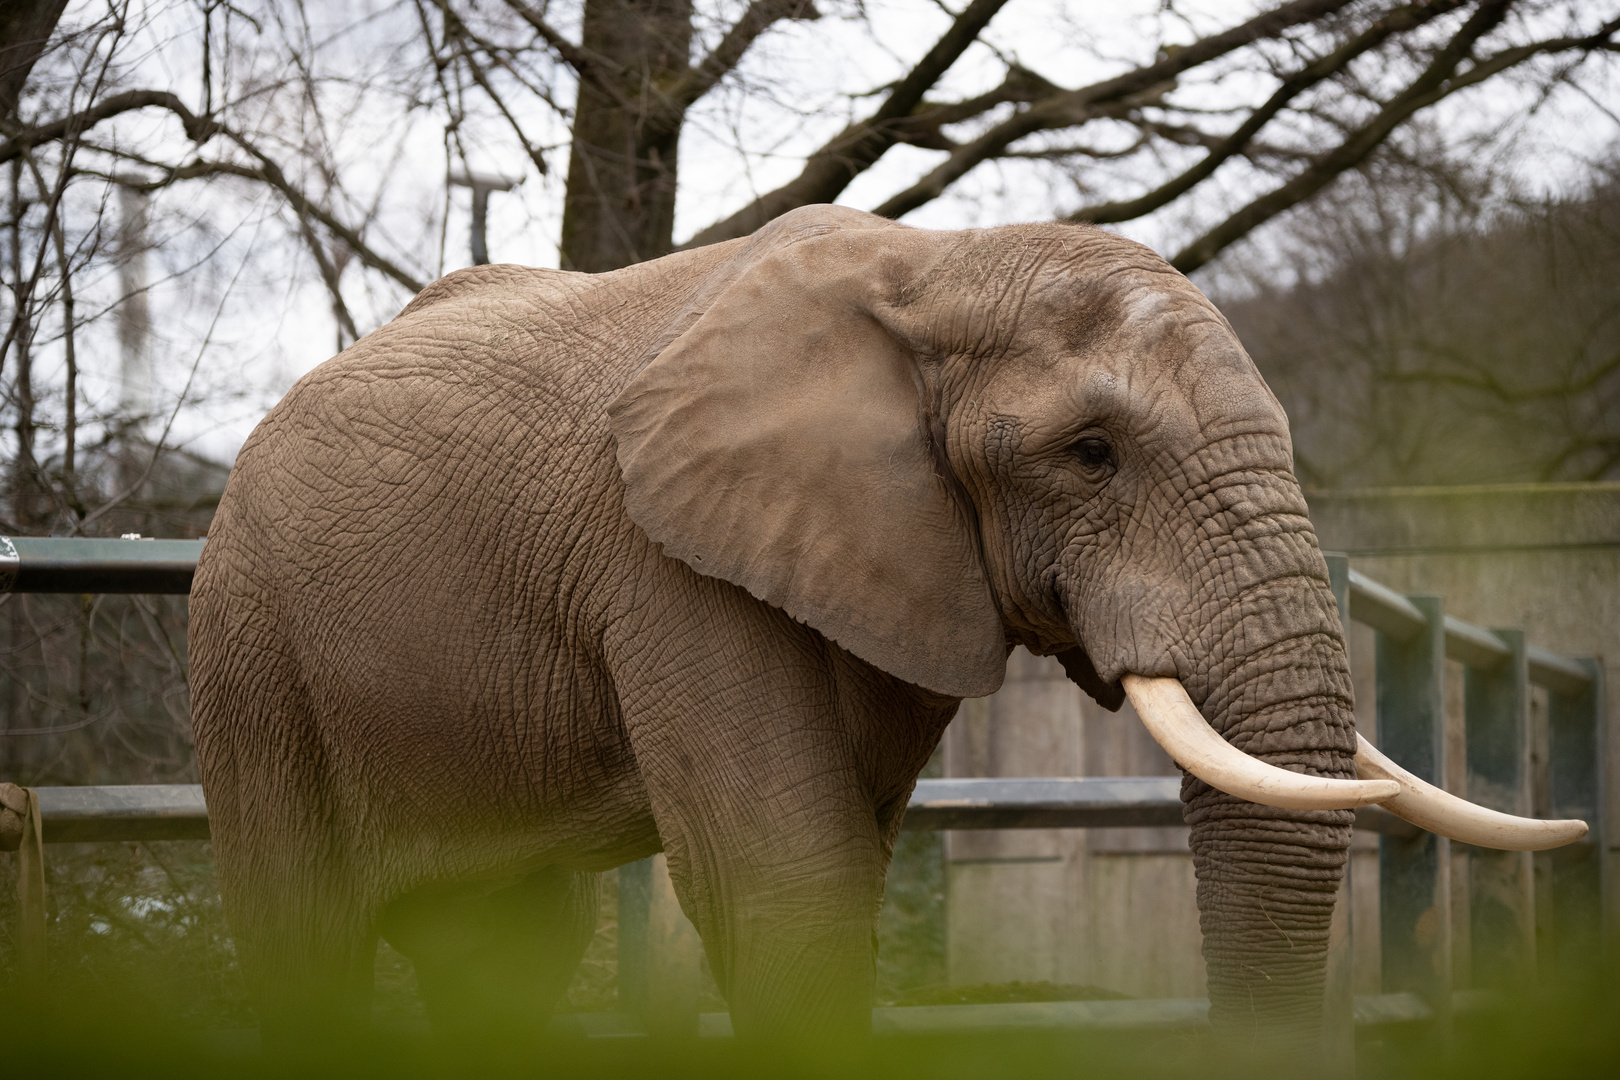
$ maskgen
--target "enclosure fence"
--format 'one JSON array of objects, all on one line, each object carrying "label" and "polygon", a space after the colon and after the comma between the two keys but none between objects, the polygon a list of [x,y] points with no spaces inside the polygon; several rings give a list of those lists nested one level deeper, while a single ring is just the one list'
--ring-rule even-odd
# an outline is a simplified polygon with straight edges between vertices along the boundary
[{"label": "enclosure fence", "polygon": [[[1585,819],[1592,832],[1570,847],[1539,853],[1468,849],[1469,938],[1476,985],[1504,987],[1580,969],[1606,948],[1602,776],[1605,694],[1598,660],[1560,656],[1529,644],[1519,629],[1484,629],[1446,614],[1438,596],[1403,596],[1352,570],[1346,555],[1327,555],[1330,579],[1346,629],[1353,619],[1376,630],[1376,741],[1381,750],[1418,777],[1442,788],[1446,783],[1445,668],[1448,658],[1465,665],[1466,798],[1511,815]],[[1478,995],[1452,992],[1451,842],[1370,805],[1355,812],[1355,828],[1379,833],[1379,942],[1382,994],[1352,995],[1348,872],[1337,904],[1329,949],[1326,1040],[1340,1055],[1352,1055],[1356,1026],[1423,1021],[1447,1031],[1453,1011],[1478,1002]],[[11,812],[0,845],[19,852],[19,972],[25,984],[43,981],[45,961],[44,843],[202,839],[209,836],[207,807],[199,784],[22,788],[0,783],[0,799]],[[908,830],[1181,826],[1180,776],[1144,777],[923,779],[918,782],[902,825]],[[624,1033],[653,1018],[706,1035],[730,1032],[726,1014],[699,1015],[692,954],[696,937],[653,876],[650,860],[621,870],[620,955],[621,1015],[577,1019],[588,1033]],[[187,594],[204,541],[0,538],[0,592]],[[894,1007],[874,1011],[875,1032],[1000,1027],[1186,1026],[1206,1022],[1207,1002],[1200,999]],[[1544,805],[1534,802],[1530,748],[1541,733],[1548,756]],[[1531,685],[1546,688],[1545,734],[1532,730]]]}]

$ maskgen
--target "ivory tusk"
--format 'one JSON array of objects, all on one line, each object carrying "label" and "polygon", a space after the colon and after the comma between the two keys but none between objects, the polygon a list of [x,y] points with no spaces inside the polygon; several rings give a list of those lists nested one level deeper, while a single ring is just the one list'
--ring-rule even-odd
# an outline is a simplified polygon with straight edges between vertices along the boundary
[{"label": "ivory tusk", "polygon": [[1400,786],[1400,794],[1381,802],[1391,813],[1426,830],[1478,847],[1520,851],[1535,851],[1560,847],[1583,838],[1589,830],[1585,822],[1578,820],[1552,820],[1525,818],[1494,811],[1462,799],[1415,777],[1359,736],[1355,762],[1358,775],[1365,780],[1393,780]]},{"label": "ivory tusk", "polygon": [[1351,780],[1309,776],[1269,765],[1232,746],[1211,728],[1190,699],[1179,680],[1126,674],[1122,678],[1124,689],[1148,731],[1181,767],[1218,790],[1255,803],[1281,808],[1307,810],[1346,809],[1387,800],[1401,792],[1401,784],[1386,778]]}]

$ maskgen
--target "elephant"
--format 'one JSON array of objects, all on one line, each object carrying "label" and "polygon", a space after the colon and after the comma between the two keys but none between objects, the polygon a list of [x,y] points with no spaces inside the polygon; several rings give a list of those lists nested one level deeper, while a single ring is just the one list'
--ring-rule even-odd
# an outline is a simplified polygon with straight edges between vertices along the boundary
[{"label": "elephant", "polygon": [[354,1019],[364,1007],[379,934],[413,960],[432,1024],[445,1031],[534,1030],[560,997],[593,932],[601,872],[661,851],[741,1036],[797,1038],[869,1031],[876,916],[907,797],[961,700],[994,692],[1013,646],[1058,657],[1076,683],[1110,709],[1129,692],[1182,766],[1213,1023],[1225,1030],[1307,1042],[1320,1024],[1328,925],[1351,837],[1352,807],[1394,794],[1388,773],[1358,780],[1349,670],[1337,610],[1293,465],[1288,420],[1223,316],[1192,284],[1147,248],[1096,228],[1061,223],[933,232],[831,205],[786,213],[751,236],[596,275],[497,264],[458,271],[426,287],[394,319],[301,378],[244,442],[212,523],[191,594],[191,685],[195,740],[227,915],[268,1036]]}]

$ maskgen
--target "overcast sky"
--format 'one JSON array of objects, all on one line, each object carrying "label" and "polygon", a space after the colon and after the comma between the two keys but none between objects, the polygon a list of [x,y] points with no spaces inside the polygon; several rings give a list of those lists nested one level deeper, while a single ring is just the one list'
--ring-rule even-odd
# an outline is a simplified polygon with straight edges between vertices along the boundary
[{"label": "overcast sky", "polygon": [[[173,433],[190,448],[224,461],[293,379],[331,355],[335,328],[327,299],[287,229],[281,201],[264,189],[233,182],[177,189],[159,195],[154,238],[164,245],[152,268],[160,398],[173,402],[187,385],[208,404],[180,412]],[[682,239],[798,173],[804,154],[878,99],[849,94],[879,88],[905,71],[941,34],[950,19],[932,0],[882,0],[868,5],[865,20],[824,1],[821,21],[782,24],[756,44],[738,73],[694,110],[682,136],[676,239]],[[952,70],[938,96],[987,89],[1001,80],[1000,53],[1062,85],[1079,86],[1151,58],[1159,44],[1181,42],[1242,20],[1260,5],[1239,0],[1178,2],[1167,16],[1157,0],[1011,0],[985,36]],[[446,164],[442,119],[423,109],[401,128],[398,112],[353,97],[333,83],[335,153],[357,193],[383,184],[389,211],[377,226],[430,277],[468,264],[468,209],[465,189],[450,191],[451,212],[439,228]],[[1567,185],[1616,141],[1620,126],[1601,102],[1616,103],[1613,87],[1588,82],[1591,97],[1564,92],[1531,117],[1528,88],[1499,80],[1443,104],[1435,117],[1447,135],[1505,125],[1518,135],[1523,183],[1549,191]],[[491,196],[489,246],[493,260],[556,267],[565,148],[550,154],[551,174],[542,178],[495,117],[473,117],[461,133],[474,167],[522,179],[515,191]],[[1048,218],[1083,201],[1070,183],[1050,170],[1016,163],[982,166],[948,194],[905,219],[922,227],[952,228]],[[380,77],[411,48],[416,16],[405,2],[310,3],[319,64],[335,79]],[[179,0],[153,0],[129,57],[132,84],[172,88],[188,101],[199,98],[195,5]],[[1119,231],[1166,252],[1189,237],[1194,214],[1207,226],[1212,202],[1236,206],[1268,181],[1234,166],[1217,174],[1217,184]],[[938,153],[899,146],[846,190],[839,202],[865,209],[918,177],[938,162]],[[351,267],[345,293],[363,331],[393,315],[405,297],[399,289],[371,283]],[[119,393],[115,345],[104,333],[98,349],[86,349],[84,387],[91,404],[108,405]],[[567,137],[561,122],[538,109],[523,118],[534,141],[561,145]],[[175,138],[173,122],[157,114],[121,129],[130,140]],[[268,79],[285,58],[248,47],[234,62],[238,79],[261,64]],[[1185,91],[1211,107],[1243,88],[1240,79]],[[708,40],[743,7],[739,0],[709,9]],[[563,5],[552,9],[566,33],[577,34]],[[87,0],[67,15],[101,9]],[[366,9],[374,16],[341,34]],[[99,292],[115,296],[110,278]]]}]

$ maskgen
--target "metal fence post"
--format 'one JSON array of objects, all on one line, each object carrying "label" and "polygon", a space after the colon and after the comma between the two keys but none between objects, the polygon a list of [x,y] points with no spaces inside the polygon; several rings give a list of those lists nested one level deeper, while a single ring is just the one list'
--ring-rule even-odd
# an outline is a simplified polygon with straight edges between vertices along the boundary
[{"label": "metal fence post", "polygon": [[[1505,813],[1527,817],[1533,815],[1529,761],[1529,671],[1524,633],[1515,629],[1497,629],[1493,632],[1510,649],[1510,657],[1491,670],[1469,666],[1465,671],[1465,700],[1467,796],[1471,801]],[[1531,853],[1475,849],[1470,851],[1468,866],[1471,969],[1475,986],[1505,989],[1521,986],[1535,971],[1534,880]]]},{"label": "metal fence post", "polygon": [[1593,972],[1604,949],[1603,861],[1604,851],[1602,790],[1604,685],[1602,664],[1592,658],[1575,661],[1590,673],[1591,679],[1584,691],[1567,695],[1548,688],[1549,815],[1558,818],[1582,818],[1592,829],[1584,843],[1540,854],[1549,882],[1551,909],[1541,921],[1546,945],[1542,976],[1564,979]]},{"label": "metal fence post", "polygon": [[696,930],[680,909],[663,854],[619,867],[619,949],[618,970],[620,1010],[636,1017],[653,1036],[696,1037],[702,981],[702,945]]},{"label": "metal fence post", "polygon": [[[1323,1060],[1332,1075],[1347,1078],[1355,1076],[1355,1034],[1352,971],[1353,963],[1352,910],[1352,861],[1347,851],[1343,876],[1335,901],[1330,928],[1324,992]],[[1349,606],[1349,557],[1343,554],[1327,553],[1326,558],[1330,582],[1348,649],[1350,621]]]},{"label": "metal fence post", "polygon": [[646,974],[648,938],[648,920],[652,881],[652,861],[650,857],[620,866],[618,871],[617,992],[620,1012],[639,1017],[645,1014],[647,990]]},{"label": "metal fence post", "polygon": [[[1407,841],[1386,835],[1380,838],[1380,906],[1382,975],[1385,992],[1411,992],[1420,996],[1434,1013],[1436,1037],[1444,1044],[1449,1041],[1451,997],[1451,932],[1449,882],[1449,845],[1447,839],[1426,832]],[[1444,692],[1445,658],[1442,602],[1438,596],[1414,596],[1406,598],[1423,613],[1427,624],[1404,642],[1381,630],[1377,636],[1377,724],[1380,749],[1417,776],[1439,787],[1445,784]]]},{"label": "metal fence post", "polygon": [[681,908],[667,865],[666,856],[661,853],[653,857],[652,891],[649,908],[648,935],[649,944],[647,977],[648,999],[646,1021],[650,1033],[656,1036],[696,1037],[699,1029],[699,1013],[702,988],[703,946],[697,930]]}]

